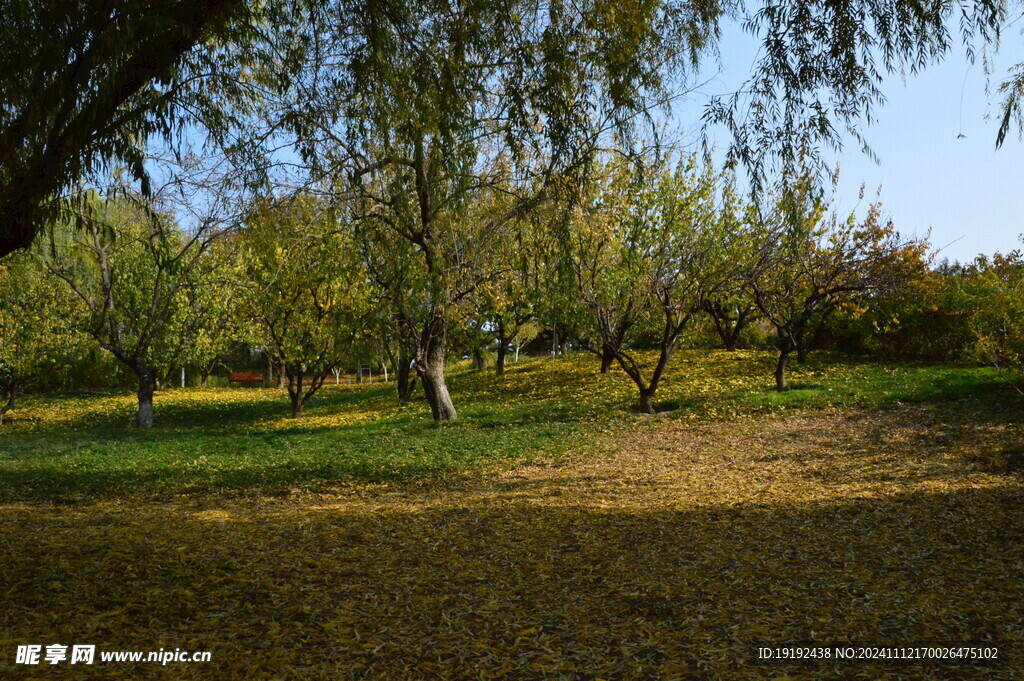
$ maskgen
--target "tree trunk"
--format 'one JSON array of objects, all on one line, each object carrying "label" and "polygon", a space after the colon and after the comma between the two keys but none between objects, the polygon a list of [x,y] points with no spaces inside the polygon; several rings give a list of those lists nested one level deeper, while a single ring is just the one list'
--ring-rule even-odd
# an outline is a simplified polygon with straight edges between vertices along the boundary
[{"label": "tree trunk", "polygon": [[786,392],[789,388],[787,382],[785,373],[791,352],[791,350],[787,348],[780,351],[775,371],[776,388],[777,392]]},{"label": "tree trunk", "polygon": [[287,388],[291,404],[291,418],[299,418],[303,413],[305,405],[305,398],[303,382],[304,374],[296,368],[291,371],[285,372],[282,366],[281,375],[287,374],[289,378]]},{"label": "tree trunk", "polygon": [[399,354],[396,370],[396,382],[398,399],[400,404],[405,404],[411,399],[411,395],[415,385],[415,378],[412,373],[412,356],[404,352]]},{"label": "tree trunk", "polygon": [[447,322],[442,316],[435,315],[428,321],[423,333],[416,364],[416,372],[423,384],[425,393],[435,421],[454,421],[459,417],[449,394],[445,379],[445,363]]},{"label": "tree trunk", "polygon": [[206,388],[208,385],[208,380],[212,370],[208,368],[201,369],[200,380],[200,384],[201,388]]},{"label": "tree trunk", "polygon": [[601,363],[600,374],[608,374],[615,360],[616,355],[613,347],[608,342],[602,342]]},{"label": "tree trunk", "polygon": [[278,389],[286,389],[288,384],[288,377],[286,369],[284,365],[280,364],[278,367]]},{"label": "tree trunk", "polygon": [[5,399],[4,404],[0,408],[0,426],[4,423],[6,413],[12,409],[16,401],[18,389],[17,381],[15,380],[5,384],[3,388],[3,395]]},{"label": "tree trunk", "polygon": [[728,352],[734,352],[737,347],[741,330],[742,328],[739,323],[735,323],[731,328],[723,337],[724,349]]},{"label": "tree trunk", "polygon": [[431,408],[432,415],[435,421],[455,421],[458,417],[457,412],[453,403],[446,385],[444,372],[443,361],[438,367],[437,363],[431,362],[422,371],[417,364],[417,372],[423,384],[426,396]]},{"label": "tree trunk", "polygon": [[474,370],[478,371],[483,369],[485,364],[485,360],[481,350],[478,346],[474,346],[472,350],[472,361]]},{"label": "tree trunk", "polygon": [[495,366],[496,375],[500,376],[504,374],[506,358],[510,342],[507,338],[500,338],[498,343]]},{"label": "tree trunk", "polygon": [[154,419],[153,400],[156,387],[156,381],[152,370],[145,366],[138,366],[135,370],[139,383],[137,392],[138,406],[136,422],[136,427],[140,429],[150,429],[153,425]]},{"label": "tree trunk", "polygon": [[804,364],[809,356],[810,348],[804,343],[799,343],[796,348],[796,357],[798,364]]},{"label": "tree trunk", "polygon": [[656,388],[640,389],[640,396],[639,409],[642,413],[651,414],[655,413],[653,401],[656,390]]},{"label": "tree trunk", "polygon": [[305,404],[303,403],[301,394],[290,394],[291,408],[291,418],[298,418],[302,416]]}]

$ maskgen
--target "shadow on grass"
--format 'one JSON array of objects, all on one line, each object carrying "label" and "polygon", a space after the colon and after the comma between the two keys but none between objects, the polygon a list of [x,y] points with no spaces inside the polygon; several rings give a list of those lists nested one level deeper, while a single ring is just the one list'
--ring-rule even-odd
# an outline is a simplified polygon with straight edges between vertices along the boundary
[{"label": "shadow on grass", "polygon": [[[0,517],[3,634],[12,652],[0,661],[3,679],[36,678],[39,669],[12,664],[15,644],[94,643],[100,650],[211,650],[211,663],[109,666],[103,678],[207,680],[290,679],[676,679],[940,679],[1011,681],[1024,676],[1024,650],[1016,634],[1024,617],[1024,567],[1019,553],[1024,534],[1020,487],[973,489],[805,504],[771,503],[655,509],[633,507],[622,497],[616,507],[599,508],[578,497],[562,502],[554,493],[581,483],[564,479],[493,490],[457,490],[415,497],[312,498],[243,502],[209,499],[192,504],[141,504],[129,510],[110,505],[75,508],[17,507]],[[996,661],[813,660],[772,666],[756,661],[756,647],[797,642],[908,647],[928,643],[998,646]],[[85,679],[78,667],[47,667],[47,678]]]}]

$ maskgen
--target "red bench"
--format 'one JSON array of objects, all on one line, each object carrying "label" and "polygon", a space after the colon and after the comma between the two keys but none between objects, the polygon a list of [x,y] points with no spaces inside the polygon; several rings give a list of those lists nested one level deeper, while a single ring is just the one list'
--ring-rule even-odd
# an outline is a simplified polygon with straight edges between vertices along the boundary
[{"label": "red bench", "polygon": [[254,371],[241,371],[237,372],[231,372],[229,378],[229,382],[246,383],[263,383],[264,379],[264,375],[262,372]]}]

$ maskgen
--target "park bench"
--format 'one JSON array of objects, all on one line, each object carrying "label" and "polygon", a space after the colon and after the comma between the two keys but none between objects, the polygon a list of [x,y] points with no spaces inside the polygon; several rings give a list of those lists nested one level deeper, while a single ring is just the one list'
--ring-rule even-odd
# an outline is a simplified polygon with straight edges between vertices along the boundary
[{"label": "park bench", "polygon": [[229,381],[235,383],[263,383],[264,379],[264,375],[262,372],[254,371],[240,371],[236,372],[231,372],[229,376]]}]

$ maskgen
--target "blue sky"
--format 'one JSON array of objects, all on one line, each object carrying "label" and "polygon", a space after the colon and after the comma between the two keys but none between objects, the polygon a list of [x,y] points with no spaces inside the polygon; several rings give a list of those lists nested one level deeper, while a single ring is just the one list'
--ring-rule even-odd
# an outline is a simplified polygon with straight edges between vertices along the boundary
[{"label": "blue sky", "polygon": [[[837,203],[843,211],[855,208],[861,183],[867,183],[867,200],[873,198],[880,184],[883,208],[903,234],[924,236],[931,228],[931,244],[942,249],[938,257],[968,261],[978,254],[1022,248],[1019,236],[1024,230],[1024,145],[1014,133],[998,151],[994,150],[998,118],[998,93],[986,93],[986,77],[980,61],[972,66],[959,48],[948,55],[945,61],[903,81],[897,75],[882,86],[888,102],[876,112],[877,123],[864,131],[869,142],[881,160],[877,165],[852,142],[833,159],[840,163],[841,177]],[[734,90],[748,72],[756,53],[756,43],[732,28],[723,37],[722,60],[726,69],[701,89],[707,95]],[[1020,34],[1012,30],[1005,37],[1002,52],[994,56],[993,89],[1008,66],[1024,60]],[[679,124],[692,124],[706,100],[698,94],[675,109]],[[717,143],[724,147],[727,141],[723,135]]]}]

